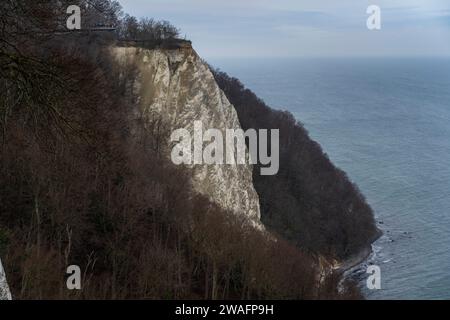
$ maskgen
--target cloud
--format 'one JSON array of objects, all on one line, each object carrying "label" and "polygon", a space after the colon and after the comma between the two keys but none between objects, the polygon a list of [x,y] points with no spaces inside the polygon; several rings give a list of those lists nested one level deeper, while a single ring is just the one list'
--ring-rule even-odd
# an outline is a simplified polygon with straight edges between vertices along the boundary
[{"label": "cloud", "polygon": [[[211,0],[120,0],[126,11],[138,16],[151,16],[155,18],[169,20],[182,30],[182,34],[193,40],[195,48],[204,56],[259,56],[334,55],[357,54],[364,55],[386,55],[390,54],[418,55],[422,54],[437,55],[449,54],[450,24],[450,2],[443,0],[313,0],[229,0],[225,1]],[[376,1],[382,10],[382,31],[369,32],[366,27],[366,7]]]}]

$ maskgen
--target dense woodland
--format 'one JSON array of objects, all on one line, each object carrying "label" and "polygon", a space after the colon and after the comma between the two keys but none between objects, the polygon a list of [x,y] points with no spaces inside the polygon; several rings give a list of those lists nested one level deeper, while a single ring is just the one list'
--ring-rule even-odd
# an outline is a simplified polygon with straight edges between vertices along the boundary
[{"label": "dense woodland", "polygon": [[[242,123],[245,127],[266,125],[284,128],[282,155],[281,178],[256,179],[256,187],[261,197],[265,223],[298,242],[293,243],[275,235],[270,237],[251,227],[238,216],[225,212],[206,199],[193,193],[189,183],[189,172],[174,166],[152,146],[160,139],[156,130],[134,113],[134,102],[127,94],[127,81],[134,77],[134,70],[128,70],[127,77],[119,77],[113,65],[103,53],[105,43],[97,36],[65,37],[52,35],[61,22],[55,11],[65,12],[65,2],[43,1],[5,0],[0,5],[0,254],[14,299],[125,298],[177,299],[230,298],[330,299],[359,298],[358,290],[348,282],[337,292],[338,276],[318,268],[316,253],[335,252],[343,256],[366,244],[374,231],[369,209],[360,195],[340,171],[336,170],[322,154],[319,147],[308,139],[303,129],[287,114],[273,112],[236,81],[216,72],[219,82],[238,109]],[[126,21],[116,1],[98,0],[90,13],[123,25]],[[82,290],[69,291],[66,287],[66,267],[72,264],[80,265],[83,273]],[[345,213],[354,219],[342,218]]]},{"label": "dense woodland", "polygon": [[262,221],[269,227],[299,247],[310,252],[319,253],[339,259],[344,259],[356,254],[370,245],[379,234],[374,221],[373,212],[356,186],[348,178],[345,173],[334,166],[322,150],[319,144],[309,138],[307,131],[289,112],[272,110],[250,90],[245,88],[238,79],[230,77],[224,72],[212,69],[217,82],[237,111],[243,129],[280,129],[280,170],[276,176],[262,176],[258,165],[254,166],[253,177],[256,190],[260,197]]}]

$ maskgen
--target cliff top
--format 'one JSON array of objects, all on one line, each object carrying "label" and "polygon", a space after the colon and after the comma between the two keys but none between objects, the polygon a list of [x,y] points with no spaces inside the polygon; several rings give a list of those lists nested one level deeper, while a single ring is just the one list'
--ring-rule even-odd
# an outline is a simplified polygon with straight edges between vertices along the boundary
[{"label": "cliff top", "polygon": [[129,46],[140,47],[148,49],[191,49],[192,45],[191,41],[182,39],[172,38],[170,39],[163,39],[141,40],[123,40],[125,39],[118,40],[117,45],[120,46]]}]

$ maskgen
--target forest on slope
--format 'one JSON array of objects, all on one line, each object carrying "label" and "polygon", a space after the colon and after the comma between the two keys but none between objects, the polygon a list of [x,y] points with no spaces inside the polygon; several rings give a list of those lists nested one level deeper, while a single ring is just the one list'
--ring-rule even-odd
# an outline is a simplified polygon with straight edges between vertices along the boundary
[{"label": "forest on slope", "polygon": [[312,253],[317,253],[340,260],[346,259],[370,247],[371,243],[379,236],[379,231],[376,227],[372,210],[356,185],[351,182],[345,173],[333,165],[318,143],[310,139],[306,130],[289,112],[273,110],[269,107],[250,90],[246,88],[238,79],[231,77],[224,72],[212,69],[217,82],[237,111],[243,129],[280,129],[280,169],[277,175],[271,176],[260,175],[259,164],[255,165],[253,176],[255,187],[260,197],[261,217],[264,224],[299,247]]},{"label": "forest on slope", "polygon": [[[127,95],[127,77],[135,77],[135,70],[128,70],[126,77],[117,73],[104,50],[115,41],[95,35],[54,36],[61,22],[58,12],[65,16],[65,5],[79,3],[91,16],[113,21],[122,26],[120,30],[128,33],[127,21],[116,2],[106,0],[88,1],[96,6],[85,7],[86,1],[60,1],[57,8],[54,1],[7,1],[0,3],[0,130],[0,254],[14,299],[126,298],[178,299],[182,298],[331,299],[360,297],[357,289],[348,282],[341,291],[336,290],[340,276],[323,271],[317,264],[316,253],[333,252],[304,245],[297,246],[279,236],[268,237],[203,197],[193,193],[188,171],[174,165],[152,147],[160,138],[156,129],[145,125],[142,117],[133,113],[133,102]],[[66,267],[71,264],[79,265],[83,273],[83,290],[68,291],[66,287]],[[330,213],[321,216],[330,230],[328,244],[333,243],[337,230],[344,230],[348,227]],[[256,186],[265,207],[270,199],[256,180]],[[309,194],[311,203],[324,200],[317,187],[318,194]],[[353,225],[364,227],[368,216],[362,215]],[[311,173],[311,181],[323,174],[318,168]],[[347,244],[354,240],[351,236],[343,247],[355,250]],[[233,101],[241,117],[239,101]],[[330,183],[341,184],[347,181],[340,179]],[[312,242],[316,235],[312,232],[308,237]],[[138,24],[138,30],[144,30],[143,24]],[[228,92],[230,99],[239,99]],[[354,203],[365,208],[362,201]],[[334,244],[338,249],[340,238]],[[295,197],[290,192],[285,197]],[[243,126],[249,126],[242,118]]]}]

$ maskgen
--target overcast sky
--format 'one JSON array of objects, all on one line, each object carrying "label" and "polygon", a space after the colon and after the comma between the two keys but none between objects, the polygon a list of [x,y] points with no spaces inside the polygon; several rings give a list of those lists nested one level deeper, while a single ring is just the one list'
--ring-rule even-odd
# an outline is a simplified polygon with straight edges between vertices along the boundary
[{"label": "overcast sky", "polygon": [[[151,17],[168,20],[181,29],[182,35],[193,41],[194,48],[205,58],[231,57],[342,56],[354,55],[359,56],[388,55],[405,56],[429,55],[433,56],[450,55],[450,0],[220,0],[119,0],[125,11],[138,17]],[[380,6],[382,13],[382,29],[378,31],[369,31],[366,26],[367,15],[365,10],[371,4]]]}]

